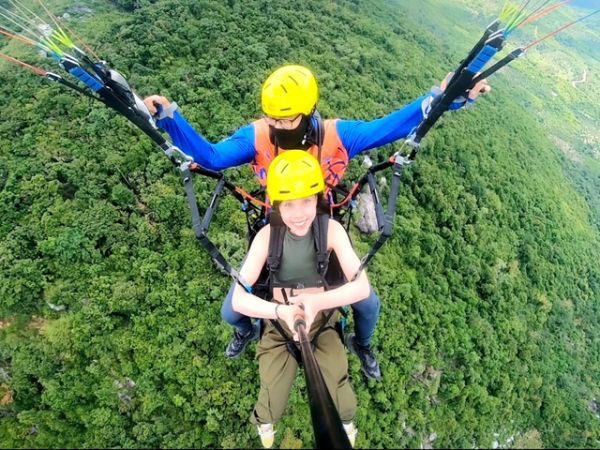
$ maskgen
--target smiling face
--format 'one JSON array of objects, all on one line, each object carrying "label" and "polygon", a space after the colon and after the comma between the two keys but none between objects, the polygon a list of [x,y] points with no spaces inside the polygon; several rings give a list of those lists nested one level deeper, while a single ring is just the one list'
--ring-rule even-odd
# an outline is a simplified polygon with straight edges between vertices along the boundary
[{"label": "smiling face", "polygon": [[308,233],[316,216],[317,210],[317,195],[313,195],[305,198],[283,201],[279,205],[279,211],[283,222],[289,229],[291,233],[299,237],[304,236]]}]

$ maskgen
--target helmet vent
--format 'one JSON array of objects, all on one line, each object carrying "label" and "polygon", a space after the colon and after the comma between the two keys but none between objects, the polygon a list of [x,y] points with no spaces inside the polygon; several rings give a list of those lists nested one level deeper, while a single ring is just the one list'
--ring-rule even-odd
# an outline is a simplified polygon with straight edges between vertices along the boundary
[{"label": "helmet vent", "polygon": [[295,200],[309,197],[323,191],[324,187],[324,183],[322,169],[315,157],[303,150],[287,150],[274,158],[270,165],[271,167],[267,174],[267,191],[271,202]]},{"label": "helmet vent", "polygon": [[279,68],[269,75],[263,84],[261,92],[261,102],[263,113],[268,116],[275,117],[288,116],[296,116],[300,114],[307,116],[311,114],[315,107],[318,99],[318,87],[313,74],[308,68],[296,65],[286,65]]}]

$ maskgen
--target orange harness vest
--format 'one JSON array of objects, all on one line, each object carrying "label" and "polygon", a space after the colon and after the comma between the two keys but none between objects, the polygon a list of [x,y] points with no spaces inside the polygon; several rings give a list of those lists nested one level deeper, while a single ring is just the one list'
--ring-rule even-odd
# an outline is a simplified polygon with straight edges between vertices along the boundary
[{"label": "orange harness vest", "polygon": [[[341,180],[348,166],[349,161],[348,152],[344,147],[338,135],[336,128],[336,120],[324,120],[324,137],[321,149],[321,165],[326,185],[333,187],[337,185]],[[258,178],[259,182],[262,186],[266,186],[268,168],[271,162],[275,157],[275,146],[271,141],[269,137],[269,125],[262,119],[253,122],[255,134],[255,157],[252,163],[252,169]],[[316,158],[318,158],[318,145],[313,145],[307,151]],[[279,153],[285,152],[285,149],[278,149]]]}]

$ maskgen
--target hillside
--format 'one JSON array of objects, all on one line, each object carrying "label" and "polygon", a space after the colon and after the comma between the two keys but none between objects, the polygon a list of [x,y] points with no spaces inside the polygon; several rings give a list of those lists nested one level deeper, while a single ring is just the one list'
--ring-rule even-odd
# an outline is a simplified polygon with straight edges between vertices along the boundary
[{"label": "hillside", "polygon": [[[374,340],[385,380],[364,383],[357,358],[348,356],[358,401],[358,448],[480,447],[598,448],[600,441],[599,399],[600,395],[600,170],[598,139],[599,66],[597,34],[583,26],[530,54],[490,81],[495,89],[471,110],[448,114],[428,136],[415,164],[406,173],[398,202],[394,234],[369,267],[369,278],[382,299],[382,312]],[[222,354],[232,332],[220,319],[220,307],[230,283],[195,241],[180,176],[149,140],[107,109],[0,60],[0,448],[258,447],[259,441],[248,421],[259,388],[254,346],[241,359],[229,360]],[[315,1],[290,3],[281,1],[131,0],[73,2],[59,0],[45,2],[58,15],[69,13],[68,24],[103,58],[120,70],[142,96],[159,93],[177,101],[183,115],[210,140],[220,140],[259,115],[259,89],[268,72],[285,63],[302,63],[314,69],[320,88],[319,108],[324,117],[370,119],[384,115],[427,92],[454,68],[502,6],[500,2]],[[311,448],[313,440],[304,380],[299,376],[275,440],[279,448]],[[215,243],[238,265],[246,249],[244,216],[235,200],[225,197],[210,231]],[[0,51],[50,69],[50,64],[28,47],[1,38]],[[256,185],[247,166],[226,171],[230,180],[251,189]],[[206,206],[215,183],[197,177],[196,190],[201,205]],[[353,239],[361,255],[375,239],[352,229]],[[545,22],[549,31],[574,13],[570,9]],[[395,144],[372,153],[382,161],[401,146]],[[587,69],[586,90],[571,85]],[[349,171],[354,178],[363,171],[358,160]]]}]

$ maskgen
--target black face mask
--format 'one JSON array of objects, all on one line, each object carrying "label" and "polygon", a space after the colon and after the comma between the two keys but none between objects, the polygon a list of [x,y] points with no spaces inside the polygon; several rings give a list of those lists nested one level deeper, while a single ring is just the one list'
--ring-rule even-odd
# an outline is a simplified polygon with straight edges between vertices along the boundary
[{"label": "black face mask", "polygon": [[280,148],[285,150],[296,149],[301,149],[305,150],[309,148],[311,144],[308,142],[302,143],[307,133],[310,121],[310,117],[306,116],[302,116],[300,123],[295,129],[286,130],[270,127],[270,133],[271,141]]}]

